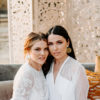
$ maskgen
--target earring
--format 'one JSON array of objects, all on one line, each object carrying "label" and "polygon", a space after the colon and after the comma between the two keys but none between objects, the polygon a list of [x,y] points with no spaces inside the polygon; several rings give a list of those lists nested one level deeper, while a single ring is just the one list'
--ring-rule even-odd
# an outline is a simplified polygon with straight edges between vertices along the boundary
[{"label": "earring", "polygon": [[27,53],[26,59],[29,60],[30,59],[30,55],[28,54]]},{"label": "earring", "polygon": [[72,49],[71,48],[67,46],[67,53],[71,53]]}]

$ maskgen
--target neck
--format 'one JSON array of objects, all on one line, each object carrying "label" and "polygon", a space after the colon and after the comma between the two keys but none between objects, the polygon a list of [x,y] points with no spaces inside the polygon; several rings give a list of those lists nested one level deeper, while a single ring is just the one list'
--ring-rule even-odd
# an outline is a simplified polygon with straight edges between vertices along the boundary
[{"label": "neck", "polygon": [[66,55],[61,58],[57,59],[55,59],[55,64],[59,64],[63,63],[68,56],[69,55]]},{"label": "neck", "polygon": [[42,65],[39,64],[35,62],[31,59],[29,61],[30,66],[38,71],[40,71],[42,66]]}]

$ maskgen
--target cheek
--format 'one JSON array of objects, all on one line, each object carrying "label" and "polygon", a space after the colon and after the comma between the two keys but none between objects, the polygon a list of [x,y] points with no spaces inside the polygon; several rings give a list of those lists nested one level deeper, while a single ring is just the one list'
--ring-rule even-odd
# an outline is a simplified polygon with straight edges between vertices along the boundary
[{"label": "cheek", "polygon": [[51,46],[49,46],[49,51],[52,52],[53,51],[53,47]]},{"label": "cheek", "polygon": [[63,52],[66,52],[67,48],[66,45],[63,45],[58,48]]},{"label": "cheek", "polygon": [[46,50],[45,55],[48,56],[49,52],[47,51]]},{"label": "cheek", "polygon": [[33,50],[30,54],[31,58],[34,59],[38,57],[39,53],[38,53],[34,51]]}]

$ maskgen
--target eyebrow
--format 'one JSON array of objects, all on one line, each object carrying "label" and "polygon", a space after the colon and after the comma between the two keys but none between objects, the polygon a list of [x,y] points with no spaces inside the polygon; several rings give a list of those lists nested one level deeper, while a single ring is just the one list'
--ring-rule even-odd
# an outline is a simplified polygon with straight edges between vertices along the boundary
[{"label": "eyebrow", "polygon": [[[62,40],[58,40],[54,42],[60,41],[64,41]],[[48,41],[48,43],[52,42],[53,41]]]}]

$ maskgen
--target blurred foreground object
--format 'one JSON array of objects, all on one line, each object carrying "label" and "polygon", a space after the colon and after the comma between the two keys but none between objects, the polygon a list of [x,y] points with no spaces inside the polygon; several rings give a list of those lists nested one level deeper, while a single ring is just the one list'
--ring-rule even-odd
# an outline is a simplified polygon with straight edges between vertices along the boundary
[{"label": "blurred foreground object", "polygon": [[100,73],[100,56],[96,56],[95,64],[96,62],[95,67],[95,72]]},{"label": "blurred foreground object", "polygon": [[100,100],[100,73],[94,72],[87,70],[86,69],[86,73],[89,81],[89,87],[88,98],[91,100]]}]

